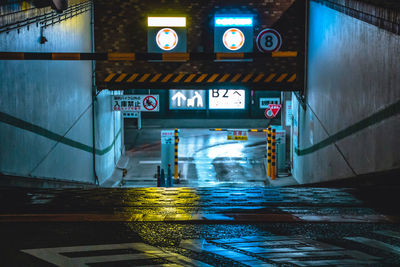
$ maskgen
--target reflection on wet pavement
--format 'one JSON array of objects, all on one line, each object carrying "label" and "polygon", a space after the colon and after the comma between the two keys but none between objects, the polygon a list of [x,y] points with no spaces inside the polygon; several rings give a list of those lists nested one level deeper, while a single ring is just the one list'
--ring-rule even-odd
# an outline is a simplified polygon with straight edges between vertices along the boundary
[{"label": "reflection on wet pavement", "polygon": [[[264,164],[265,150],[265,133],[249,133],[249,141],[237,141],[227,140],[227,136],[226,132],[213,132],[206,129],[182,129],[180,133],[178,155],[179,153],[179,171],[181,175],[181,184],[177,186],[203,187],[226,186],[242,186],[246,187],[263,186],[268,185]],[[154,176],[157,166],[161,164],[160,157],[160,145],[142,148],[140,148],[140,138],[138,141],[138,148],[130,153],[130,164],[124,186],[127,187],[156,186],[156,182]],[[159,142],[159,135],[154,136],[153,143]],[[147,143],[149,139],[147,135],[146,139]],[[154,129],[152,133],[154,135]]]}]

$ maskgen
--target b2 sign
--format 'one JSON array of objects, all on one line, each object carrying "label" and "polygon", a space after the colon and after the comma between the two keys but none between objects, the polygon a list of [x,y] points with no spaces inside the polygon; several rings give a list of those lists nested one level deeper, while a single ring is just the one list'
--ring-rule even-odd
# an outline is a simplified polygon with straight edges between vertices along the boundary
[{"label": "b2 sign", "polygon": [[209,92],[209,108],[212,109],[245,109],[245,90],[239,89],[210,89]]}]

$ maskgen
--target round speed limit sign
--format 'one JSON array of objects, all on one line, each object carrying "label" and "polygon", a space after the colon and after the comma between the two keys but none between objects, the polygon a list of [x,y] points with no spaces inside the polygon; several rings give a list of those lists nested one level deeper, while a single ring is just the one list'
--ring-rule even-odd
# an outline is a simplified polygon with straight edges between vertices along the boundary
[{"label": "round speed limit sign", "polygon": [[259,51],[264,53],[269,52],[278,52],[282,44],[282,38],[281,36],[276,30],[272,29],[265,29],[261,31],[257,37],[256,41]]}]

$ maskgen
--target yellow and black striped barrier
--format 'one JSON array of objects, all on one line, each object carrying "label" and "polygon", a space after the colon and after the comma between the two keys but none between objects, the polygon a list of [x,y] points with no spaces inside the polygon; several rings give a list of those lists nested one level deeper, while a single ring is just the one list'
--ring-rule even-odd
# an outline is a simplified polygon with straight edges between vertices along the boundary
[{"label": "yellow and black striped barrier", "polygon": [[239,73],[163,73],[108,73],[102,82],[116,84],[121,83],[134,84],[149,84],[153,83],[158,84],[168,83],[179,84],[208,84],[228,83],[232,84],[237,83],[260,84],[264,84],[264,85],[272,83],[280,84],[285,83],[294,83],[297,77],[297,73],[249,73],[245,74]]},{"label": "yellow and black striped barrier", "polygon": [[271,177],[271,171],[272,149],[272,136],[271,127],[268,127],[267,132],[267,176],[270,177]]},{"label": "yellow and black striped barrier", "polygon": [[198,52],[190,53],[122,53],[118,52],[102,53],[60,53],[42,52],[38,53],[34,52],[0,52],[0,60],[85,60],[108,61],[145,61],[149,60],[160,61],[178,61],[201,60],[237,60],[248,59],[271,58],[294,57],[298,56],[298,51],[280,51],[282,52],[262,53],[202,53]]},{"label": "yellow and black striped barrier", "polygon": [[276,130],[274,129],[272,129],[272,141],[271,162],[271,176],[270,176],[272,180],[275,180],[276,176]]},{"label": "yellow and black striped barrier", "polygon": [[[266,132],[269,130],[267,129],[245,129],[241,131],[254,132]],[[227,131],[230,129],[224,128],[211,128],[208,130],[213,131]]]},{"label": "yellow and black striped barrier", "polygon": [[179,183],[179,179],[178,164],[178,151],[179,135],[178,130],[179,129],[175,128],[174,137],[175,140],[174,145],[174,184],[177,183]]}]

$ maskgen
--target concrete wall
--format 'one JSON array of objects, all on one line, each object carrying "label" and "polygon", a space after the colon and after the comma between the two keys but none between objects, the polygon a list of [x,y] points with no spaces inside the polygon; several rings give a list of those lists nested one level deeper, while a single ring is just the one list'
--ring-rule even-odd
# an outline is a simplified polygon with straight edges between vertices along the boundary
[{"label": "concrete wall", "polygon": [[[94,182],[92,146],[92,66],[90,61],[0,61],[0,173],[21,176],[44,178],[52,178],[88,182]],[[91,40],[90,11],[49,27],[44,30],[44,35],[49,42],[43,44],[39,44],[40,28],[33,24],[29,29],[23,27],[19,32],[15,31],[0,34],[0,51],[39,52],[91,52]],[[99,153],[113,143],[114,125],[120,124],[119,119],[113,117],[109,107],[109,93],[104,93],[99,95],[96,107],[97,124],[96,147]],[[97,156],[97,165],[100,182],[111,175],[114,165],[120,154],[120,141],[118,138],[117,147]]]},{"label": "concrete wall", "polygon": [[297,117],[299,126],[297,150],[294,159],[294,176],[301,183],[306,183],[331,180],[396,169],[400,168],[399,138],[400,122],[399,108],[400,92],[400,36],[349,16],[316,2],[310,1],[309,17],[308,84],[306,91],[306,106],[304,110],[295,99],[294,110],[298,111]]}]

